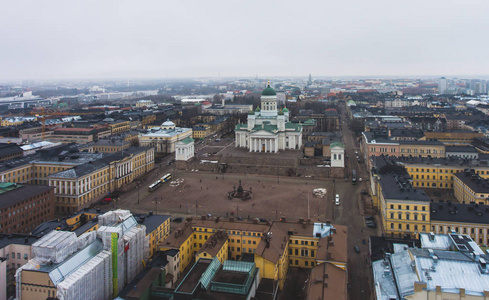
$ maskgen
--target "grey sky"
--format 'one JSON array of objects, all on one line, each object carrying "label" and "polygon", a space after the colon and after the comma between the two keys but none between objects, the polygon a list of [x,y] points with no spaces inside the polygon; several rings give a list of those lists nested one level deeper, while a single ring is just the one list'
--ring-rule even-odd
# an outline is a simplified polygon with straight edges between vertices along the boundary
[{"label": "grey sky", "polygon": [[266,1],[204,1],[200,0],[166,1],[35,0],[23,1],[3,1],[0,22],[0,79],[101,78],[151,78],[217,76],[234,76],[323,75],[489,75],[489,1],[416,0]]}]

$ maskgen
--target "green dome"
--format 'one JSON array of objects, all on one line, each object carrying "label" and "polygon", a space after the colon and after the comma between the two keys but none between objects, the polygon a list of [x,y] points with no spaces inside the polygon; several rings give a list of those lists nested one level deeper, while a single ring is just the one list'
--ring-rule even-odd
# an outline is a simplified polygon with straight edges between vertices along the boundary
[{"label": "green dome", "polygon": [[278,114],[279,115],[284,115],[284,112],[283,111],[279,111]]},{"label": "green dome", "polygon": [[282,110],[285,114],[285,112],[289,112],[290,111],[286,108],[285,108]]},{"label": "green dome", "polygon": [[261,111],[260,107],[257,107],[255,110],[255,112],[260,112]]},{"label": "green dome", "polygon": [[255,114],[254,111],[250,110],[248,113],[248,115],[254,115]]},{"label": "green dome", "polygon": [[274,89],[270,87],[269,83],[268,86],[262,91],[261,95],[264,96],[272,96],[276,95],[276,93]]}]

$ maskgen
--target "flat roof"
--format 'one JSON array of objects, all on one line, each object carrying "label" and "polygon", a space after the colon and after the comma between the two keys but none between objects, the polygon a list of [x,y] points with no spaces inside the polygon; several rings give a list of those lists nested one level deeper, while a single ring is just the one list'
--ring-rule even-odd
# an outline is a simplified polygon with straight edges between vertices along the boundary
[{"label": "flat roof", "polygon": [[[149,234],[171,217],[170,215],[158,215],[152,214],[154,215],[144,214],[133,214],[138,223],[144,225],[146,228],[146,234]],[[145,216],[143,221],[141,217]]]},{"label": "flat roof", "polygon": [[26,234],[20,234],[16,233],[12,234],[8,234],[0,233],[0,249],[1,249],[11,244],[27,245],[31,245],[37,241],[40,237],[36,235]]},{"label": "flat roof", "polygon": [[372,158],[375,160],[380,160],[381,158],[385,160],[391,164],[399,164],[407,166],[405,167],[410,167],[410,165],[424,165],[428,166],[433,167],[437,165],[441,167],[446,166],[458,166],[464,168],[472,168],[483,167],[485,168],[489,166],[488,161],[481,159],[470,159],[451,156],[449,158],[441,157],[432,157],[410,156],[378,156]]},{"label": "flat roof", "polygon": [[382,187],[382,191],[385,199],[398,200],[414,201],[418,201],[429,202],[430,200],[429,198],[423,190],[413,188],[409,181],[402,176],[391,174],[380,175],[380,183]]},{"label": "flat roof", "polygon": [[489,193],[489,181],[481,177],[477,174],[475,174],[471,172],[459,172],[453,175],[463,183],[467,185],[469,189],[470,189],[476,193]]},{"label": "flat roof", "polygon": [[41,185],[25,185],[19,186],[15,189],[10,190],[3,192],[5,193],[0,194],[0,208],[3,208],[14,205],[22,201],[47,192],[54,189],[54,187],[47,186]]},{"label": "flat roof", "polygon": [[431,221],[442,221],[446,222],[467,223],[485,224],[489,224],[489,206],[487,205],[452,203],[439,202],[435,203],[430,203],[430,217]]}]

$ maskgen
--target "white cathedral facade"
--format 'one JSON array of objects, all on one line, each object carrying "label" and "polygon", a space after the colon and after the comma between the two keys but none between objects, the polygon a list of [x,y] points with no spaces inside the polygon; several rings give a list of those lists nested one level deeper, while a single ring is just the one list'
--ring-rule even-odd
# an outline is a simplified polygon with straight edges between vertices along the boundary
[{"label": "white cathedral facade", "polygon": [[238,124],[235,129],[235,143],[236,147],[243,147],[249,149],[250,152],[267,152],[276,153],[280,150],[295,149],[300,149],[302,145],[302,125],[298,123],[293,123],[289,121],[289,112],[287,107],[280,111],[277,108],[277,96],[275,90],[268,85],[262,92],[261,97],[261,108],[259,107],[254,111],[249,112],[246,124]]}]

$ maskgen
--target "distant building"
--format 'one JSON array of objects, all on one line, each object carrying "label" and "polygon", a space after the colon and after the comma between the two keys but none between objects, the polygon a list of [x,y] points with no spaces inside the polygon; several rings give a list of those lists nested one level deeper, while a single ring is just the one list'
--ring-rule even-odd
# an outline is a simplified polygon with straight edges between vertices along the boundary
[{"label": "distant building", "polygon": [[445,94],[447,90],[447,79],[445,77],[441,77],[439,80],[438,87],[438,93],[441,94]]},{"label": "distant building", "polygon": [[182,140],[186,138],[192,138],[192,128],[184,128],[176,127],[174,123],[170,121],[166,121],[159,127],[153,127],[149,129],[147,133],[143,133],[139,135],[139,140],[140,146],[149,147],[154,147],[157,153],[171,153],[175,152],[175,146],[177,142]]},{"label": "distant building", "polygon": [[24,153],[22,148],[16,144],[2,143],[0,145],[0,161],[3,161],[15,158],[16,157],[22,157]]},{"label": "distant building", "polygon": [[136,102],[136,107],[140,108],[141,107],[148,107],[153,105],[153,102],[150,100],[140,100]]}]

